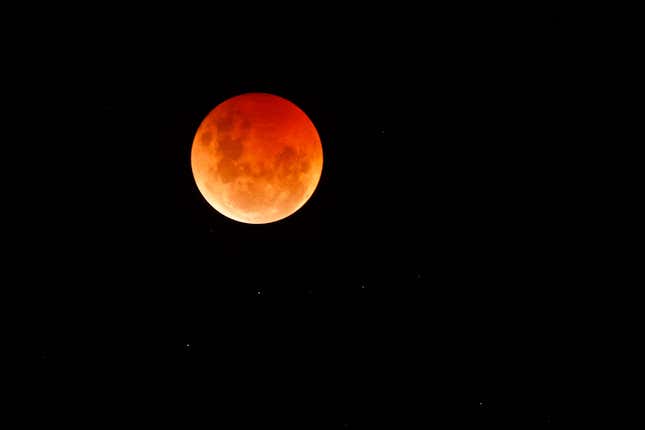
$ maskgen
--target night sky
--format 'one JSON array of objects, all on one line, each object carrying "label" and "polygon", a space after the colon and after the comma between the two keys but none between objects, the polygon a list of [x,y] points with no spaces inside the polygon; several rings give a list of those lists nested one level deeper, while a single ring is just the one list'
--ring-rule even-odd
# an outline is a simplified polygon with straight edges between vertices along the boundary
[{"label": "night sky", "polygon": [[[566,164],[571,155],[562,132],[561,62],[560,21],[552,15],[497,16],[495,21],[444,19],[386,22],[387,10],[376,17],[358,16],[321,25],[274,28],[272,23],[234,34],[214,23],[212,32],[185,30],[169,17],[139,31],[136,19],[83,24],[42,39],[16,65],[8,81],[19,94],[12,106],[20,139],[15,146],[17,178],[14,257],[21,262],[15,295],[25,321],[16,325],[31,360],[28,390],[33,399],[30,416],[47,423],[118,423],[230,429],[541,428],[556,420],[558,291],[565,282],[568,182]],[[299,212],[275,224],[249,225],[229,220],[211,208],[196,189],[189,166],[193,135],[205,115],[220,102],[244,92],[268,92],[287,98],[307,113],[320,134],[325,159],[318,190]]]}]

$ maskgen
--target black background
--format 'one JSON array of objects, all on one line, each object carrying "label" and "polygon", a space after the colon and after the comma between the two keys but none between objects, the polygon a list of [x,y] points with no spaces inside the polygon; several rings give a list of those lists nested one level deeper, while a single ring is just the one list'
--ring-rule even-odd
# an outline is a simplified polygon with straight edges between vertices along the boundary
[{"label": "black background", "polygon": [[[432,424],[445,428],[549,425],[557,392],[559,291],[567,280],[570,162],[574,149],[567,146],[564,60],[567,50],[560,18],[549,13],[500,11],[442,14],[338,14],[309,26],[310,11],[294,18],[248,20],[240,14],[209,20],[195,9],[179,16],[168,10],[164,18],[124,14],[53,27],[28,48],[17,49],[6,82],[16,96],[10,99],[15,139],[6,162],[14,173],[14,252],[20,277],[14,288],[21,315],[14,332],[27,342],[36,369],[30,372],[31,415],[53,422],[101,423],[106,421],[225,428],[409,428]],[[271,225],[245,225],[226,219],[209,207],[193,184],[189,153],[199,121],[217,104],[239,93],[270,92],[293,101],[307,113],[320,133],[325,158],[321,181],[311,200],[293,216]]]}]

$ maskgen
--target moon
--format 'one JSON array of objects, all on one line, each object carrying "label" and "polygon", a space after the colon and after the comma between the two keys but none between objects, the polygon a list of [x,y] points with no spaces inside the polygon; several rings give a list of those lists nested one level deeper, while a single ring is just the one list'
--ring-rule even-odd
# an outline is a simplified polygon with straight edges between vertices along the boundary
[{"label": "moon", "polygon": [[194,137],[191,153],[192,172],[198,189],[209,204],[221,214],[236,221],[252,224],[267,224],[284,219],[299,210],[310,198],[318,185],[322,170],[323,160],[322,144],[316,128],[306,114],[293,103],[281,97],[265,93],[247,93],[230,98],[218,105],[203,119]]}]

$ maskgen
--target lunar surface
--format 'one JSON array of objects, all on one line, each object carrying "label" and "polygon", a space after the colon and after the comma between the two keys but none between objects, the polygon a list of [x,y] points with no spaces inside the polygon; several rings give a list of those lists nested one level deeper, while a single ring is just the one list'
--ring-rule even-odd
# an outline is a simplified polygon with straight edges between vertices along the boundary
[{"label": "lunar surface", "polygon": [[264,224],[284,219],[300,209],[314,193],[320,178],[323,162],[322,146],[317,130],[307,115],[294,104],[284,98],[264,93],[248,93],[231,98],[220,104],[207,115],[199,127],[194,138],[191,154],[192,171],[197,187],[208,203],[220,213],[236,221],[253,224]]}]

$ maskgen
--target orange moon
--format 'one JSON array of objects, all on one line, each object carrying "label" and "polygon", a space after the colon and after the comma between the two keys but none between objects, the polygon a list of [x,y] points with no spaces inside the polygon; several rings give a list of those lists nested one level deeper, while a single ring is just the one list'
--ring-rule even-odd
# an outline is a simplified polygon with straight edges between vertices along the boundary
[{"label": "orange moon", "polygon": [[320,178],[323,162],[322,145],[315,126],[303,111],[286,99],[266,93],[248,93],[230,98],[217,106],[204,118],[194,137],[191,154],[192,171],[198,189],[210,205],[220,213],[236,221],[253,224],[266,224],[286,218],[301,208],[314,193]]}]

